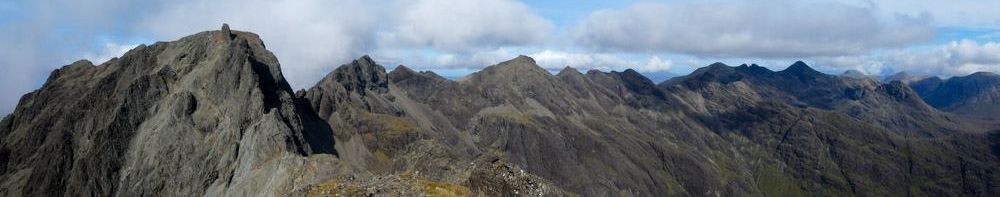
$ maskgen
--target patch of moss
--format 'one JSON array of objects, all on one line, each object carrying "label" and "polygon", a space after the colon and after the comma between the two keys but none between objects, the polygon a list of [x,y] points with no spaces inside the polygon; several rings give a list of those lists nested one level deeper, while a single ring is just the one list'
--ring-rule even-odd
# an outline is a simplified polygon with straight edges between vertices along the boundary
[{"label": "patch of moss", "polygon": [[439,182],[421,179],[418,182],[423,190],[424,194],[428,196],[435,197],[448,197],[465,196],[469,196],[470,192],[469,188],[461,185],[451,183]]},{"label": "patch of moss", "polygon": [[504,111],[500,112],[496,112],[488,114],[494,117],[511,121],[518,124],[525,125],[530,125],[533,123],[532,119],[529,115],[522,113],[513,112],[508,111]]},{"label": "patch of moss", "polygon": [[713,162],[711,162],[718,171],[722,182],[729,182],[738,178],[742,176],[733,168],[730,162],[732,159],[728,157],[725,153],[718,151],[714,151],[710,154],[709,154]]},{"label": "patch of moss", "polygon": [[388,156],[392,156],[399,150],[411,143],[417,140],[423,136],[421,128],[413,120],[403,117],[399,117],[385,114],[369,113],[361,113],[360,125],[357,127],[363,133],[363,138],[369,150],[377,151],[380,150],[385,152]]},{"label": "patch of moss", "polygon": [[306,194],[306,196],[313,197],[321,196],[325,196],[336,193],[338,185],[338,182],[335,180],[331,180],[326,182],[316,185],[309,189],[309,190]]},{"label": "patch of moss", "polygon": [[407,118],[399,117],[384,114],[370,113],[366,112],[362,114],[362,121],[373,125],[377,129],[382,132],[383,135],[393,136],[397,136],[416,131],[419,126],[415,123]]},{"label": "patch of moss", "polygon": [[382,163],[390,163],[392,160],[388,154],[381,150],[376,150],[374,154],[375,160]]},{"label": "patch of moss", "polygon": [[763,195],[761,196],[807,196],[794,179],[788,176],[775,166],[766,165],[758,169],[756,180]]}]

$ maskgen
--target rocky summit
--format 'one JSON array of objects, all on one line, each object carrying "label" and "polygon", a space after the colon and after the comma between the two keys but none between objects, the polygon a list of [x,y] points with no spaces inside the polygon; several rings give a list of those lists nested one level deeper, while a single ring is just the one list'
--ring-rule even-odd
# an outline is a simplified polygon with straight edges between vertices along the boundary
[{"label": "rocky summit", "polygon": [[310,88],[293,92],[283,75],[277,59],[254,33],[231,30],[225,25],[221,30],[202,32],[173,41],[140,46],[97,66],[83,59],[53,71],[42,87],[23,96],[13,113],[5,116],[0,124],[0,196],[808,196],[998,196],[1000,190],[1000,141],[997,74],[981,73],[944,80],[933,78],[881,81],[868,77],[826,75],[800,61],[779,72],[753,64],[732,67],[719,62],[658,84],[631,69],[620,72],[582,71],[567,67],[555,75],[542,68],[530,57],[522,56],[487,67],[460,80],[449,80],[429,71],[417,71],[401,65],[389,71],[368,55],[339,66]]}]

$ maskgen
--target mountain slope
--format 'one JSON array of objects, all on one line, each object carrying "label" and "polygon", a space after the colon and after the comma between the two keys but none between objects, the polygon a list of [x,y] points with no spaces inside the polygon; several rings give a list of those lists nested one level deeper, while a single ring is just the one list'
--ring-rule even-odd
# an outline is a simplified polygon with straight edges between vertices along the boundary
[{"label": "mountain slope", "polygon": [[911,89],[900,83],[882,83],[869,79],[860,79],[832,76],[818,72],[801,62],[797,62],[784,70],[776,72],[756,65],[731,67],[718,63],[697,70],[690,75],[659,84],[661,88],[681,93],[689,91],[700,92],[706,99],[710,99],[719,104],[709,103],[703,107],[695,106],[698,113],[718,114],[744,106],[751,106],[760,101],[772,101],[794,106],[809,107],[841,112],[851,116],[870,121],[888,129],[900,132],[934,135],[963,129],[959,124],[948,120],[946,115],[936,112],[919,98]]},{"label": "mountain slope", "polygon": [[658,84],[631,69],[620,72],[578,71],[569,67],[554,75],[539,67],[531,57],[522,56],[490,66],[457,81],[399,66],[390,72],[366,55],[338,67],[312,87],[292,93],[282,75],[277,61],[255,34],[224,29],[204,32],[173,41],[140,47],[97,67],[83,60],[55,71],[42,88],[24,96],[16,111],[0,122],[0,195],[59,196],[93,195],[138,196],[241,196],[254,195],[381,196],[447,195],[502,196],[741,196],[866,195],[993,196],[998,193],[1000,133],[975,130],[972,124],[929,106],[914,90],[902,83],[825,75],[798,61],[781,72],[754,65],[728,66],[719,62]]},{"label": "mountain slope", "polygon": [[[390,76],[429,82],[444,82],[443,78],[432,73],[417,73],[401,65],[391,74],[386,73],[384,68],[366,55],[348,64],[341,65],[312,88],[298,93],[334,130],[338,145],[337,150],[344,162],[372,173],[377,177],[392,177],[396,175],[415,177],[416,182],[451,185],[477,195],[513,195],[513,191],[521,191],[523,195],[538,194],[558,194],[563,192],[544,179],[528,173],[491,153],[485,153],[475,146],[469,132],[463,132],[441,112],[433,110],[427,105],[415,101],[394,83],[390,82]],[[336,180],[341,183],[358,184],[351,180]]]},{"label": "mountain slope", "polygon": [[[799,62],[781,73],[754,66],[731,67],[716,64],[674,80],[675,86],[664,84],[659,91],[650,81],[627,71],[623,73],[590,71],[585,75],[567,68],[554,77],[543,72],[528,57],[518,57],[513,60],[494,65],[457,82],[426,77],[420,80],[410,77],[393,81],[419,102],[426,103],[452,120],[465,123],[479,146],[486,150],[497,150],[512,158],[514,163],[569,190],[588,195],[607,195],[620,192],[689,194],[706,193],[732,194],[788,192],[871,193],[889,194],[905,191],[913,182],[893,180],[888,177],[910,177],[921,181],[965,160],[951,159],[914,163],[909,159],[978,153],[967,157],[980,159],[974,168],[981,185],[972,186],[975,193],[989,192],[988,185],[997,178],[990,170],[989,140],[955,132],[964,128],[926,106],[910,89],[900,83],[883,84],[870,80],[854,80],[824,75]],[[911,187],[928,189],[927,194],[956,194],[964,191],[949,189],[952,180]],[[969,145],[977,151],[951,146],[941,150],[924,150],[936,143],[956,143]],[[935,174],[912,173],[905,170],[910,167],[926,170]],[[766,176],[766,182],[755,176],[737,175],[735,171]],[[956,142],[954,138],[973,139],[967,142]],[[798,185],[797,183],[823,183],[816,185]],[[389,76],[413,76],[393,73]],[[908,144],[902,147],[890,144]]]},{"label": "mountain slope", "polygon": [[909,84],[928,104],[940,110],[952,113],[968,118],[972,121],[978,122],[981,127],[987,128],[1000,129],[1000,108],[1000,75],[984,72],[979,72],[965,76],[959,76],[950,78],[945,80],[935,77],[913,82]]},{"label": "mountain slope", "polygon": [[[859,80],[829,76],[814,71],[804,64],[797,63],[782,71],[773,72],[762,67],[749,66],[729,67],[722,64],[714,64],[698,70],[688,76],[659,84],[672,95],[679,95],[681,105],[702,117],[703,124],[723,136],[750,141],[741,152],[754,160],[767,161],[750,170],[752,174],[765,173],[761,176],[781,177],[793,187],[780,190],[830,194],[868,194],[919,193],[935,195],[988,194],[997,192],[989,186],[998,180],[993,164],[997,155],[988,150],[995,141],[987,140],[986,134],[961,132],[965,127],[930,109],[918,99],[912,91],[898,82],[883,84],[870,80]],[[975,185],[964,185],[962,190],[952,184],[968,183],[969,176],[950,173],[955,165],[967,166],[968,158],[977,158]],[[762,193],[769,193],[767,187],[762,187]]]},{"label": "mountain slope", "polygon": [[328,128],[312,128],[309,119],[301,116],[294,96],[282,76],[276,58],[266,50],[257,36],[251,33],[231,31],[225,25],[222,30],[200,33],[172,42],[162,42],[133,49],[121,57],[95,67],[87,61],[79,61],[54,71],[42,88],[23,97],[15,112],[2,122],[3,187],[5,195],[51,196],[80,194],[133,196],[138,195],[236,195],[264,193],[279,193],[296,187],[294,174],[311,170],[297,168],[307,161],[299,156],[315,153],[326,153],[333,150]]},{"label": "mountain slope", "polygon": [[979,72],[967,76],[953,77],[943,81],[936,77],[918,81],[912,84],[914,86],[921,85],[928,86],[922,88],[918,93],[931,105],[937,108],[947,111],[968,110],[975,107],[984,107],[996,105],[1000,105],[1000,75],[984,72]]}]

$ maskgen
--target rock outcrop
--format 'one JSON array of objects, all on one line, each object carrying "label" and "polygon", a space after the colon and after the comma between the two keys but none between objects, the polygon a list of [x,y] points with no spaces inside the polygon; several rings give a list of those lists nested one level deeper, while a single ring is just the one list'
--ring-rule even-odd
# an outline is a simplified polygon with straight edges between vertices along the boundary
[{"label": "rock outcrop", "polygon": [[2,173],[4,195],[46,196],[78,195],[121,196],[166,195],[172,196],[278,194],[299,187],[298,174],[315,171],[301,168],[309,161],[302,156],[332,152],[333,140],[329,128],[319,127],[309,122],[316,120],[303,116],[302,108],[283,77],[277,60],[255,34],[230,30],[225,25],[222,30],[203,32],[171,42],[161,42],[148,46],[140,46],[117,58],[96,66],[87,61],[79,61],[52,72],[42,88],[23,97],[15,112],[3,120]]}]

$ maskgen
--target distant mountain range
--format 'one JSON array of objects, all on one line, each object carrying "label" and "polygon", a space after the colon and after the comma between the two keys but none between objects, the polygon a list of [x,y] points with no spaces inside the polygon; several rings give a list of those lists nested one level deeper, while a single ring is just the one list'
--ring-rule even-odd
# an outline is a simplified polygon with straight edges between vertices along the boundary
[{"label": "distant mountain range", "polygon": [[23,96],[14,112],[0,121],[0,195],[5,196],[408,196],[809,196],[997,196],[1000,183],[1000,76],[985,72],[949,79],[900,77],[887,82],[867,77],[826,75],[799,61],[778,72],[756,65],[729,66],[719,62],[659,83],[633,70],[605,72],[593,70],[582,72],[569,67],[553,75],[525,55],[487,67],[462,79],[450,80],[429,71],[416,71],[401,65],[389,72],[367,55],[338,67],[311,88],[295,91],[287,84],[277,59],[254,33],[231,30],[225,25],[221,30],[201,32],[175,41],[143,45],[98,66],[84,59],[53,71],[41,88]]},{"label": "distant mountain range", "polygon": [[901,71],[903,72],[898,72],[894,74],[886,76],[885,76],[881,79],[886,82],[896,81],[900,81],[904,83],[909,83],[922,80],[925,79],[933,77],[928,75],[924,75],[910,74],[909,72]]},{"label": "distant mountain range", "polygon": [[962,115],[985,118],[995,121],[1000,119],[1000,75],[986,72],[980,72],[965,76],[952,77],[946,80],[936,77],[931,77],[909,83],[911,87],[918,92],[921,97],[929,104],[940,110]]}]

